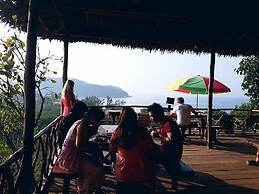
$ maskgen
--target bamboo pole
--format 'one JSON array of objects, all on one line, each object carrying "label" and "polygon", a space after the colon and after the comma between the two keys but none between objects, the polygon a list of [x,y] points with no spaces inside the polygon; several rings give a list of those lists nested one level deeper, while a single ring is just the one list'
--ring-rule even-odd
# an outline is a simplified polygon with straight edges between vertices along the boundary
[{"label": "bamboo pole", "polygon": [[38,16],[39,0],[30,0],[29,2],[28,17],[27,30],[26,53],[25,62],[24,85],[24,97],[25,95],[24,102],[24,127],[23,142],[25,150],[22,161],[21,170],[19,176],[19,184],[18,188],[20,193],[31,193],[33,176],[32,162],[33,146],[33,141],[35,122],[35,73],[36,57],[37,35]]},{"label": "bamboo pole", "polygon": [[207,145],[208,149],[211,149],[212,147],[212,139],[214,135],[213,132],[214,134],[212,127],[212,111],[213,93],[213,85],[214,79],[215,61],[215,51],[212,51],[211,53],[210,70],[209,80],[209,84],[208,89],[209,87],[208,96],[208,104],[207,121],[207,141],[208,139]]}]

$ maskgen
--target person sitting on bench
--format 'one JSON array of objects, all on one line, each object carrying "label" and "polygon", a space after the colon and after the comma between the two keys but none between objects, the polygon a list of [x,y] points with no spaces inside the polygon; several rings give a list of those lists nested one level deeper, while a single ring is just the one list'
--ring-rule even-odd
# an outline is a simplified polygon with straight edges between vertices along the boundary
[{"label": "person sitting on bench", "polygon": [[89,153],[90,146],[92,147],[93,145],[89,143],[90,138],[97,133],[100,122],[105,116],[104,112],[96,107],[89,110],[84,118],[75,122],[69,130],[67,135],[62,146],[61,152],[58,157],[58,162],[60,166],[65,168],[74,173],[79,173],[78,189],[78,193],[83,194],[88,194],[95,190],[95,193],[101,193],[101,184],[104,178],[104,174],[102,166],[92,158],[86,157],[84,156],[90,154],[85,154],[85,152]]}]

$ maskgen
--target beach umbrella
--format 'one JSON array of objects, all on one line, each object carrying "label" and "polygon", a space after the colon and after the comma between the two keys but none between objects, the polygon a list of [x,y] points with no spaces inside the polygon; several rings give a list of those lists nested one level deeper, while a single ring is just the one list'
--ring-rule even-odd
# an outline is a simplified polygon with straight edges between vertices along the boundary
[{"label": "beach umbrella", "polygon": [[[199,76],[196,76],[188,78],[184,78],[177,80],[169,85],[168,87],[168,91],[176,91],[180,92],[193,94],[197,94],[197,100],[196,105],[198,108],[198,94],[208,94],[208,90],[209,78],[207,77],[202,76],[198,75]],[[213,93],[217,94],[222,93],[226,93],[231,91],[227,86],[220,82],[215,79],[214,78],[213,87]]]}]

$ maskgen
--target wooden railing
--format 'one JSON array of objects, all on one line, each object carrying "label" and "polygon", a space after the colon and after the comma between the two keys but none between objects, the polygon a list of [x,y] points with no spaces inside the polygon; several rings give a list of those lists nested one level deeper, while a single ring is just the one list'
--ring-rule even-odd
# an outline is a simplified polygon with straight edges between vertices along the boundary
[{"label": "wooden railing", "polygon": [[[53,166],[54,161],[58,153],[57,140],[57,129],[59,122],[62,117],[57,117],[56,119],[34,136],[33,162],[33,184],[32,193],[40,193],[44,190],[44,186],[49,175],[50,170]],[[21,180],[19,180],[19,174],[21,166],[21,162],[25,149],[23,146],[22,148],[17,151],[8,158],[5,162],[0,165],[0,193],[14,194],[19,193],[19,187],[21,183]],[[110,109],[122,109],[124,106],[101,106],[101,108]],[[258,110],[238,110],[241,111],[246,111],[247,113],[258,114]],[[229,111],[236,110],[238,109],[213,109],[213,111]],[[148,106],[130,106],[138,109],[146,109]],[[245,114],[239,119],[244,119],[250,114]],[[197,111],[203,112],[207,109],[199,109]],[[143,118],[139,117],[141,119],[149,119],[149,117],[148,116]],[[168,111],[168,107],[164,107],[165,111]],[[235,119],[238,116],[232,115]],[[146,122],[142,120],[143,124]],[[215,118],[219,118],[216,115]],[[105,118],[109,120],[111,118]]]},{"label": "wooden railing", "polygon": [[[31,193],[40,193],[43,189],[45,182],[48,178],[50,169],[53,165],[53,161],[57,155],[57,129],[59,121],[63,117],[57,117],[56,119],[34,136],[33,162],[32,167],[33,165],[33,176],[32,185],[33,185]],[[13,194],[19,193],[19,188],[21,181],[19,178],[19,174],[21,166],[21,162],[25,148],[23,147],[10,156],[9,159],[0,165],[0,193]]]}]

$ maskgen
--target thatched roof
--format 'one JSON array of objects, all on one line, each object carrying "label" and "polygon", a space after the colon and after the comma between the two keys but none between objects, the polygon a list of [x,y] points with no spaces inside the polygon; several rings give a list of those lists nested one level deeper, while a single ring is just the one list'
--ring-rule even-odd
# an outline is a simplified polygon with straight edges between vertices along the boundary
[{"label": "thatched roof", "polygon": [[[259,22],[257,4],[253,4],[246,2],[240,3],[237,1],[226,1],[224,4],[219,1],[207,1],[207,3],[195,1],[153,0],[41,0],[39,20],[38,36],[43,38],[63,40],[66,33],[69,34],[69,42],[81,41],[105,44],[110,44],[122,47],[141,48],[151,50],[173,51],[184,52],[189,51],[197,53],[206,52],[210,52],[214,49],[218,54],[235,56],[240,55],[255,55],[259,53]],[[27,10],[28,0],[3,0],[0,3],[0,18],[2,22],[7,23],[13,26],[15,22],[22,30],[26,30]],[[13,15],[17,15],[17,21],[13,20]]]}]

